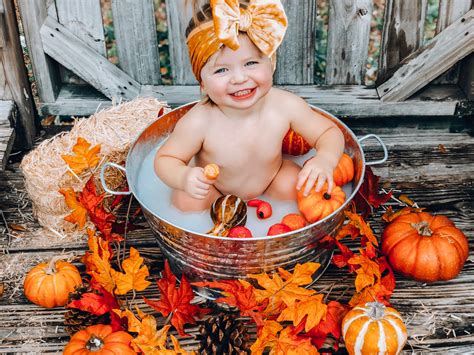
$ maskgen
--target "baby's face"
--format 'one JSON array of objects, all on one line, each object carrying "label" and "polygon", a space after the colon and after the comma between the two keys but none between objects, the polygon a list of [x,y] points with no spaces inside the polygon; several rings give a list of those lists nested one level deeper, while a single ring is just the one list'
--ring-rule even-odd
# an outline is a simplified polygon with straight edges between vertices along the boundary
[{"label": "baby's face", "polygon": [[246,35],[240,35],[239,38],[240,47],[235,51],[225,47],[213,55],[202,69],[201,74],[202,79],[201,84],[202,89],[211,99],[215,103],[221,107],[228,107],[234,109],[246,109],[251,107],[267,94],[272,86],[273,71],[271,60],[260,52],[257,48]]}]

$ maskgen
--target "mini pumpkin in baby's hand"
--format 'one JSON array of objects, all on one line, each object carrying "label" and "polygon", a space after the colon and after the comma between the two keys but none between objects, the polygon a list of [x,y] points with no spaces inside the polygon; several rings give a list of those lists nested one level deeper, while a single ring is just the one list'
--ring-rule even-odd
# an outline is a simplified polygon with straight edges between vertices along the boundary
[{"label": "mini pumpkin in baby's hand", "polygon": [[209,163],[211,164],[207,164],[204,168],[204,173],[205,177],[211,180],[216,180],[220,172],[218,165],[217,165],[213,163]]},{"label": "mini pumpkin in baby's hand", "polygon": [[340,207],[344,203],[346,196],[343,190],[338,186],[333,187],[331,194],[327,194],[327,184],[325,184],[322,189],[318,192],[315,191],[315,187],[313,187],[308,195],[304,196],[305,185],[298,191],[297,196],[298,208],[308,222],[313,223],[324,218],[332,213]]}]

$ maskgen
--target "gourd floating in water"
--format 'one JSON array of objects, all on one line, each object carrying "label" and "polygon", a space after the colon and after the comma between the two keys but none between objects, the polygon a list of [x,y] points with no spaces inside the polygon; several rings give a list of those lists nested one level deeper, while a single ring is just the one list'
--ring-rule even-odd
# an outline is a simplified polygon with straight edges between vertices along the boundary
[{"label": "gourd floating in water", "polygon": [[227,236],[227,235],[232,227],[245,225],[247,216],[247,207],[244,201],[235,195],[224,195],[216,199],[212,205],[210,212],[212,220],[214,223],[214,227],[207,233],[216,236]]}]

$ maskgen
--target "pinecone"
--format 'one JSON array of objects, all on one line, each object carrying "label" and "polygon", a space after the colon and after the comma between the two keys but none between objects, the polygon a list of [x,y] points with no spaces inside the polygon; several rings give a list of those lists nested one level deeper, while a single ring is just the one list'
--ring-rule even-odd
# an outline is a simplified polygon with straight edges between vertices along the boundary
[{"label": "pinecone", "polygon": [[[110,319],[107,313],[103,315],[99,316],[90,313],[85,311],[80,310],[76,308],[70,308],[64,315],[65,319],[64,321],[65,329],[69,335],[73,335],[78,331],[84,329],[90,325],[99,324],[110,324]],[[68,297],[68,304],[74,300],[80,300],[83,293],[99,293],[93,289],[87,284],[83,284],[76,287],[75,291],[70,293]]]},{"label": "pinecone", "polygon": [[221,313],[217,316],[208,319],[205,323],[200,326],[199,331],[200,334],[195,337],[199,342],[198,354],[215,355],[231,355],[250,354],[249,335],[244,324],[236,319],[235,315]]}]

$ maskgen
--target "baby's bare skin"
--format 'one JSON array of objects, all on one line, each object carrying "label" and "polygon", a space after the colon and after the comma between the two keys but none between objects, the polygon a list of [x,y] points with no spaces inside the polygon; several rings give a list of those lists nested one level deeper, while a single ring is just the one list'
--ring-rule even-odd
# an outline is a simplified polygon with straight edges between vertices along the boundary
[{"label": "baby's bare skin", "polygon": [[[201,71],[201,90],[209,96],[215,104],[200,102],[181,118],[166,143],[158,150],[154,165],[157,175],[169,186],[173,188],[172,201],[175,206],[184,211],[197,211],[207,209],[220,194],[234,194],[246,200],[264,194],[282,200],[296,199],[297,189],[303,188],[306,195],[313,186],[319,191],[328,182],[328,192],[331,192],[333,182],[332,175],[344,149],[344,140],[341,131],[328,119],[312,110],[304,100],[291,93],[272,87],[273,66],[270,58],[263,55],[247,36],[241,35],[239,39],[239,47],[236,51],[223,47],[209,59]],[[317,151],[317,155],[306,163],[302,169],[292,162],[283,160],[281,150],[282,141],[289,128],[301,134]],[[214,181],[205,177],[203,167],[210,163],[216,163],[220,169],[219,177]]]},{"label": "baby's bare skin", "polygon": [[[160,172],[160,165],[165,161],[167,156],[178,158],[186,165],[195,157],[194,166],[203,167],[210,162],[219,165],[220,173],[216,181],[207,180],[211,184],[208,195],[203,199],[194,198],[180,188],[179,182],[175,181],[172,201],[175,206],[184,211],[206,210],[220,194],[234,194],[246,200],[265,194],[280,200],[296,199],[296,188],[298,176],[301,168],[293,162],[283,160],[281,151],[282,141],[290,126],[297,131],[301,131],[300,125],[304,125],[306,131],[302,134],[313,147],[318,137],[331,130],[338,130],[329,120],[311,110],[303,100],[292,94],[272,87],[263,100],[260,110],[253,115],[236,118],[229,118],[216,106],[198,104],[179,121],[173,133],[159,151],[155,163],[155,169]],[[281,107],[282,101],[286,104]]]}]

